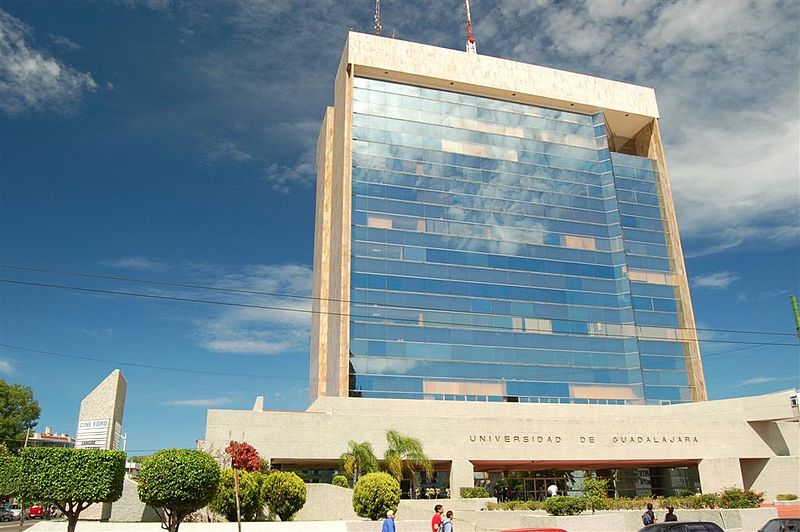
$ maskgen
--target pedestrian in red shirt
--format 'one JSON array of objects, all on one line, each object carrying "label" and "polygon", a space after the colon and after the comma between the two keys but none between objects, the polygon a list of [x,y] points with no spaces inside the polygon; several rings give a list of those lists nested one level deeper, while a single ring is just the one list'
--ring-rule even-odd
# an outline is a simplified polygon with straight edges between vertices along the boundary
[{"label": "pedestrian in red shirt", "polygon": [[443,506],[437,503],[434,508],[435,513],[431,521],[431,528],[432,532],[440,532],[442,522]]}]

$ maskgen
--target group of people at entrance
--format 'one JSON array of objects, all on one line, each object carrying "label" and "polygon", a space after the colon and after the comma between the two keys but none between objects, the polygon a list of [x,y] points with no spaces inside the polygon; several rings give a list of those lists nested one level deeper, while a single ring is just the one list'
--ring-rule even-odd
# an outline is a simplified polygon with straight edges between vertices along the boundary
[{"label": "group of people at entrance", "polygon": [[431,526],[432,532],[453,532],[453,523],[454,515],[452,510],[450,510],[445,513],[442,504],[437,504],[434,508],[434,514],[431,520]]},{"label": "group of people at entrance", "polygon": [[[431,532],[454,532],[453,523],[454,515],[452,510],[445,512],[443,507],[440,503],[434,506],[434,514],[431,520]],[[383,523],[382,530],[381,532],[396,532],[395,523],[394,524],[395,515],[393,511],[389,510]]]},{"label": "group of people at entrance", "polygon": [[[642,521],[645,526],[653,524],[657,522],[653,508],[653,503],[647,503],[645,512],[642,516]],[[664,521],[667,522],[673,522],[679,520],[674,512],[674,507],[670,506],[667,509],[668,511],[665,516]]]}]

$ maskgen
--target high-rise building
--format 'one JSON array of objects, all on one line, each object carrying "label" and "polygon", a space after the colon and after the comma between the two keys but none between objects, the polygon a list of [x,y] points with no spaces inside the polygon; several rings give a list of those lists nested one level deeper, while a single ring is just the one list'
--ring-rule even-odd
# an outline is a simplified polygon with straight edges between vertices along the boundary
[{"label": "high-rise building", "polygon": [[659,404],[707,399],[687,279],[660,135],[653,89],[489,57],[351,32],[336,79],[334,107],[326,112],[318,144],[318,175],[310,395],[482,401],[626,404]]},{"label": "high-rise building", "polygon": [[[409,473],[400,484],[404,497],[459,497],[463,487],[507,485],[511,498],[540,500],[553,483],[565,494],[578,495],[587,471],[607,480],[610,494],[673,496],[685,490],[713,492],[732,486],[775,494],[795,491],[800,469],[797,447],[800,413],[795,389],[757,397],[707,401],[695,327],[652,89],[542,67],[369,35],[349,33],[336,78],[334,105],[326,110],[316,151],[318,174],[311,341],[310,404],[305,412],[266,410],[261,396],[250,410],[209,410],[203,449],[216,454],[233,439],[253,444],[272,467],[301,472],[310,482],[328,482],[341,471],[340,457],[350,442],[368,442],[380,458],[389,448],[389,430],[418,438],[433,466],[433,474]],[[340,518],[332,506],[314,503],[319,519]],[[527,518],[515,527],[538,526]]]}]

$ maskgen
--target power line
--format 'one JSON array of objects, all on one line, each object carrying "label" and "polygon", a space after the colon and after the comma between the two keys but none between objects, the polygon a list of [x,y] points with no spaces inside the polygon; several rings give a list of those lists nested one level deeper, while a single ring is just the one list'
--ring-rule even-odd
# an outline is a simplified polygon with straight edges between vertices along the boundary
[{"label": "power line", "polygon": [[51,351],[35,349],[22,346],[4,343],[0,343],[0,347],[29,352],[71,359],[76,359],[131,367],[198,374],[202,374],[242,378],[254,378],[268,380],[306,380],[301,378],[282,376],[271,376],[252,374],[214,371],[154,365],[119,361],[86,356],[82,355],[74,355]]},{"label": "power line", "polygon": [[[260,295],[285,298],[352,304],[363,304],[356,301],[331,298],[323,298],[305,295],[232,288],[171,281],[163,281],[123,276],[116,276],[108,275],[23,265],[0,264],[0,268],[7,269],[74,276],[87,278],[109,280],[130,282],[160,286],[166,286],[251,295]],[[796,336],[795,333],[788,333],[744,330],[682,327],[669,327],[670,329],[681,330],[777,336]],[[378,306],[382,308],[393,308],[411,310],[445,312],[439,309],[385,303]],[[581,323],[587,323],[586,321],[564,318],[557,321]],[[327,314],[344,315],[341,313],[321,312]]]},{"label": "power line", "polygon": [[[374,321],[375,317],[319,310],[299,309],[286,307],[217,301],[192,298],[188,298],[112,290],[33,282],[0,278],[0,282],[20,285],[70,290],[82,292],[160,300],[224,306],[249,308],[311,314],[330,315],[354,318],[362,318]],[[754,342],[726,340],[696,339],[698,341],[709,343],[738,344],[745,345],[799,346],[798,344],[790,343],[762,342]],[[476,329],[506,330],[519,331],[513,327],[472,324],[457,324],[429,320],[423,323],[427,324],[448,325],[448,326],[459,325]],[[672,341],[662,337],[650,337],[634,335],[624,335],[605,334],[597,336],[603,338],[636,338],[641,340]],[[383,321],[418,323],[418,319],[402,318],[387,318]],[[695,339],[687,339],[691,341]]]}]

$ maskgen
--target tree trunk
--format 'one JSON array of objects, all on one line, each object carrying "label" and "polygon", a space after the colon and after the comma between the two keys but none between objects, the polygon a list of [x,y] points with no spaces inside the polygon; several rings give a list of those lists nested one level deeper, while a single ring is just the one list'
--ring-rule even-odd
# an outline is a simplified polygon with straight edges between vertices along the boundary
[{"label": "tree trunk", "polygon": [[78,515],[74,514],[68,516],[68,521],[67,532],[75,532],[75,530],[77,523],[78,519]]},{"label": "tree trunk", "polygon": [[235,494],[236,505],[237,519],[237,524],[238,532],[241,532],[241,523],[240,504],[239,485],[239,481],[238,470],[234,468],[233,470],[234,474]]}]

